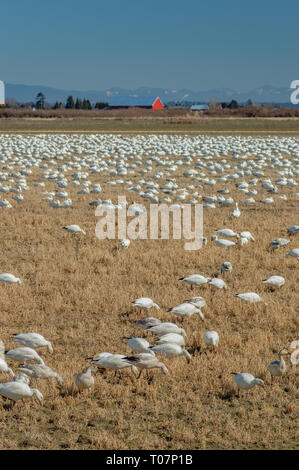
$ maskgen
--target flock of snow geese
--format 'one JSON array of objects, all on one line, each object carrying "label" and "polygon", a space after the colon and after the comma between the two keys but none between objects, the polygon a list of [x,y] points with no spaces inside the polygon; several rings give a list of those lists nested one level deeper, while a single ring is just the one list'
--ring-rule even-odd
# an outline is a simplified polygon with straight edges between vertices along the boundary
[{"label": "flock of snow geese", "polygon": [[[232,218],[241,218],[240,204],[227,196],[230,191],[226,186],[214,195],[202,195],[207,187],[239,180],[235,185],[245,199],[241,200],[242,204],[256,204],[257,184],[271,195],[258,201],[263,204],[275,204],[274,196],[283,201],[288,200],[291,189],[297,186],[296,178],[299,174],[299,140],[292,138],[282,138],[222,137],[162,135],[133,136],[109,135],[66,135],[33,136],[9,135],[0,135],[0,192],[13,195],[11,201],[6,199],[0,200],[0,210],[11,209],[15,203],[21,204],[29,188],[27,178],[39,169],[41,179],[57,184],[56,191],[42,191],[40,200],[57,209],[71,207],[73,203],[66,188],[70,185],[77,186],[77,195],[96,194],[104,191],[100,183],[93,183],[88,179],[90,175],[102,175],[117,178],[105,182],[136,194],[136,198],[143,198],[153,203],[196,204],[202,201],[204,210],[233,205]],[[158,358],[182,356],[189,362],[192,356],[185,347],[186,331],[174,323],[164,322],[154,316],[137,320],[137,326],[155,335],[156,339],[153,347],[144,337],[123,338],[132,351],[131,355],[114,354],[103,352],[86,359],[92,364],[76,375],[75,383],[79,390],[91,390],[95,382],[94,376],[98,370],[111,369],[116,372],[129,367],[140,378],[142,371],[157,368],[167,375],[168,367]],[[11,374],[11,381],[0,384],[0,394],[14,402],[34,395],[41,402],[44,396],[38,389],[30,387],[30,380],[55,378],[59,386],[63,384],[61,376],[49,367],[36,351],[37,348],[46,348],[49,353],[53,352],[52,344],[39,334],[30,332],[13,335],[13,340],[23,346],[5,352],[5,345],[0,340],[0,374]],[[255,241],[254,237],[248,230],[238,233],[229,228],[216,229],[211,239],[216,246],[227,249],[237,244],[244,245]],[[206,305],[205,298],[198,296],[168,310],[182,320],[195,314],[203,320],[205,315],[201,311]],[[227,289],[226,281],[217,277],[211,279],[200,274],[193,274],[178,279],[192,288],[207,284],[216,289]],[[238,389],[250,389],[256,385],[263,386],[264,381],[250,374],[232,372]],[[279,352],[279,360],[271,362],[268,369],[272,377],[283,375],[287,369],[283,356],[291,354],[286,347]],[[299,231],[299,225],[294,225],[287,229],[289,238],[278,238],[270,243],[269,248],[275,250],[288,245]],[[151,298],[143,297],[135,300],[131,305],[141,311],[160,308]],[[204,335],[205,345],[217,351],[219,343],[218,331],[206,331]],[[236,294],[241,301],[250,303],[263,302],[262,298],[254,291]],[[282,287],[286,282],[282,276],[274,275],[262,281],[273,289]],[[102,206],[106,210],[119,208],[109,199],[96,199],[88,204],[92,207]],[[18,284],[23,281],[11,273],[1,273],[0,284]],[[87,234],[77,224],[63,226],[64,230],[76,237]],[[181,187],[173,173],[181,171],[184,178],[190,179],[190,183]],[[220,267],[221,274],[232,273],[233,267],[229,261],[224,261]],[[299,248],[292,248],[285,256],[299,260]],[[135,203],[127,209],[137,215],[143,211],[142,206]],[[264,177],[264,171],[270,169],[277,175],[275,181]],[[21,364],[15,373],[6,361],[13,361]],[[119,244],[127,250],[130,246],[130,239],[123,239]],[[46,183],[42,181],[34,183],[35,188],[46,190]],[[289,194],[278,194],[281,188],[288,188]],[[291,197],[299,198],[299,193],[291,193]],[[159,179],[167,180],[159,186]],[[207,238],[203,238],[203,244],[209,243]],[[228,164],[227,157],[233,159]]]}]

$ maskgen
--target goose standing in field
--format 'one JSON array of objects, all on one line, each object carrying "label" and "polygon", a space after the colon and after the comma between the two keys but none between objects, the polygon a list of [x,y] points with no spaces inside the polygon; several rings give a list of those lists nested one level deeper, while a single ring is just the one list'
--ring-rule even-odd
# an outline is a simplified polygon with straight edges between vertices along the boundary
[{"label": "goose standing in field", "polygon": [[8,382],[0,384],[0,395],[1,395],[15,402],[24,398],[29,398],[35,396],[41,402],[43,398],[42,393],[38,390],[34,388],[30,388],[28,384],[21,382],[15,381],[11,381],[13,382]]},{"label": "goose standing in field", "polygon": [[120,371],[121,369],[126,368],[131,366],[132,371],[135,373],[137,372],[136,368],[125,361],[124,362],[125,355],[115,354],[110,354],[109,356],[103,357],[97,359],[95,358],[91,358],[91,363],[97,366],[98,368],[103,369],[111,369],[116,371]]},{"label": "goose standing in field", "polygon": [[250,293],[244,293],[236,294],[237,297],[241,299],[241,300],[245,302],[254,303],[259,302],[264,300],[258,295],[259,294],[252,292],[248,292]]},{"label": "goose standing in field", "polygon": [[5,354],[7,358],[21,362],[25,364],[29,361],[34,360],[38,361],[39,364],[45,365],[44,361],[43,360],[34,349],[28,347],[25,347],[21,348],[16,348],[6,352]]},{"label": "goose standing in field", "polygon": [[238,207],[238,203],[236,203],[236,206],[233,212],[232,213],[233,216],[236,217],[240,217],[241,211],[240,213],[240,209]]},{"label": "goose standing in field", "polygon": [[120,242],[120,246],[127,248],[130,246],[130,240],[128,239],[124,239]]},{"label": "goose standing in field", "polygon": [[299,259],[299,248],[295,248],[293,249],[288,253],[286,254],[286,258],[288,258],[290,256],[296,258],[298,261]]},{"label": "goose standing in field", "polygon": [[271,242],[270,244],[270,248],[274,249],[272,250],[279,248],[288,244],[291,240],[283,238],[277,238],[277,239]]},{"label": "goose standing in field", "polygon": [[17,283],[21,283],[21,280],[13,275],[9,273],[3,273],[1,274],[0,275],[0,282],[8,284]]},{"label": "goose standing in field", "polygon": [[72,225],[68,226],[65,226],[62,228],[71,233],[81,233],[85,235],[86,235],[86,232],[81,229],[78,225]]},{"label": "goose standing in field", "polygon": [[208,346],[212,345],[215,350],[217,350],[219,342],[219,334],[215,331],[208,331],[204,333],[204,341],[207,346]]},{"label": "goose standing in field", "polygon": [[159,336],[161,336],[165,335],[169,333],[175,333],[180,334],[186,337],[186,332],[183,328],[179,328],[176,324],[169,322],[164,322],[166,323],[161,323],[157,325],[147,328],[147,331],[151,332]]},{"label": "goose standing in field", "polygon": [[218,289],[227,289],[227,284],[221,279],[217,277],[216,277],[212,279],[208,282],[209,285]]},{"label": "goose standing in field", "polygon": [[256,385],[258,385],[264,387],[264,382],[262,379],[256,378],[251,374],[249,373],[240,373],[232,372],[233,375],[234,373],[234,380],[239,390],[241,389],[248,390],[252,388]]},{"label": "goose standing in field", "polygon": [[181,316],[182,317],[187,316],[185,317],[189,317],[196,313],[197,314],[199,315],[201,319],[204,319],[204,315],[202,314],[201,310],[197,308],[194,304],[188,303],[184,303],[168,310],[168,312],[177,314]]},{"label": "goose standing in field", "polygon": [[181,347],[181,346],[175,343],[171,343],[167,342],[168,343],[165,343],[153,346],[150,349],[156,353],[154,354],[158,354],[165,355],[168,357],[174,357],[182,355],[186,357],[187,362],[190,362],[191,356],[189,352]]},{"label": "goose standing in field", "polygon": [[168,343],[172,343],[177,344],[181,346],[185,346],[185,342],[184,338],[181,334],[173,333],[167,333],[167,334],[160,336],[158,340],[156,340],[156,343],[161,344]]},{"label": "goose standing in field", "polygon": [[281,349],[278,354],[279,358],[279,361],[273,361],[269,364],[268,369],[271,375],[271,383],[274,376],[278,376],[280,377],[286,373],[287,367],[285,362],[283,358],[283,355],[288,355],[291,353],[285,348]]},{"label": "goose standing in field", "polygon": [[31,377],[32,377],[36,379],[42,379],[55,378],[59,386],[63,384],[63,380],[60,375],[49,367],[45,365],[39,364],[23,364],[22,366],[17,369],[19,370]]},{"label": "goose standing in field", "polygon": [[14,335],[13,341],[15,341],[32,348],[47,347],[47,349],[50,353],[54,353],[53,352],[52,344],[48,341],[41,335],[37,333],[26,333],[22,334],[14,334],[13,337]]},{"label": "goose standing in field", "polygon": [[230,229],[218,229],[220,230],[215,230],[216,233],[221,236],[228,237],[235,237],[239,238],[239,234]]},{"label": "goose standing in field", "polygon": [[138,326],[144,329],[150,328],[158,325],[162,322],[158,319],[154,317],[146,317],[148,318],[141,319],[136,321],[136,326]]},{"label": "goose standing in field", "polygon": [[136,307],[148,309],[153,308],[160,309],[160,307],[155,303],[154,303],[152,299],[144,297],[133,300],[135,301],[131,304]]},{"label": "goose standing in field", "polygon": [[220,247],[225,248],[231,247],[236,245],[236,243],[232,241],[224,239],[218,239],[218,236],[215,235],[211,237],[213,241],[214,241],[216,245]]},{"label": "goose standing in field", "polygon": [[5,348],[4,344],[2,340],[0,340],[0,374],[1,372],[6,373],[8,373],[13,376],[14,376],[14,373],[12,369],[8,367],[8,366],[5,360]]},{"label": "goose standing in field", "polygon": [[124,361],[126,361],[128,365],[135,366],[140,369],[140,374],[139,372],[138,380],[141,376],[142,372],[145,368],[147,370],[149,369],[158,368],[162,369],[163,373],[166,374],[168,373],[168,370],[164,363],[160,361],[159,360],[158,358],[147,353],[140,353],[142,354],[138,354],[130,356],[124,357]]},{"label": "goose standing in field", "polygon": [[221,266],[221,273],[228,272],[232,272],[232,264],[229,262],[223,262]]},{"label": "goose standing in field", "polygon": [[135,351],[139,352],[148,353],[152,355],[154,355],[154,353],[153,352],[149,350],[150,345],[148,341],[143,338],[124,338],[127,339],[126,344],[128,344],[130,348],[131,348],[133,352]]},{"label": "goose standing in field", "polygon": [[207,283],[210,279],[211,278],[207,278],[199,274],[195,274],[185,277],[179,279],[180,281],[185,282],[191,286],[191,290],[192,290],[194,285],[197,286],[199,286]]},{"label": "goose standing in field", "polygon": [[276,275],[269,277],[269,278],[262,281],[263,283],[267,284],[272,287],[280,287],[285,284],[285,279],[281,276],[275,276]]},{"label": "goose standing in field", "polygon": [[81,372],[77,374],[75,379],[75,383],[79,390],[80,391],[84,389],[88,389],[89,393],[95,382],[93,374],[94,375],[98,370],[96,367],[90,366],[86,368]]}]

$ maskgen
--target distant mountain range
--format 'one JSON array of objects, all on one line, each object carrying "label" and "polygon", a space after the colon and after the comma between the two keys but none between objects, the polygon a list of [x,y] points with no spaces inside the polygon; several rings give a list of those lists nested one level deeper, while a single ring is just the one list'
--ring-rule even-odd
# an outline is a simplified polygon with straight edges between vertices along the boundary
[{"label": "distant mountain range", "polygon": [[31,85],[13,84],[5,83],[5,94],[6,98],[15,98],[19,103],[35,102],[36,96],[40,91],[44,94],[48,103],[53,104],[57,101],[61,101],[65,102],[68,96],[72,95],[74,99],[79,98],[84,98],[88,99],[93,103],[100,101],[109,102],[110,105],[134,105],[151,104],[153,98],[159,96],[164,103],[187,102],[208,102],[213,99],[220,101],[228,102],[234,99],[240,103],[244,103],[249,99],[257,103],[281,103],[290,104],[290,95],[292,90],[288,88],[277,88],[270,85],[266,85],[246,92],[240,92],[230,89],[215,89],[204,91],[192,91],[188,89],[179,89],[181,90],[158,88],[142,87],[135,89],[112,88],[102,91],[94,90],[88,91],[68,90],[64,90],[38,85]]}]

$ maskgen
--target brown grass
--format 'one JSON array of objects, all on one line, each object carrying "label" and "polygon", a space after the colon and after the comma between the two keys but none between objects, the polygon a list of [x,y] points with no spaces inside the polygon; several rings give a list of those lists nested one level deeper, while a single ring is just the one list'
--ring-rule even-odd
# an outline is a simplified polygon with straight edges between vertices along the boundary
[{"label": "brown grass", "polygon": [[[281,191],[289,196],[288,202],[276,198],[275,205],[249,207],[240,202],[241,219],[231,219],[231,209],[206,210],[204,217],[204,236],[210,236],[217,228],[230,227],[236,231],[250,230],[257,242],[227,250],[215,247],[211,241],[200,251],[183,251],[184,240],[133,240],[129,249],[120,249],[118,240],[98,240],[95,235],[96,218],[94,209],[87,204],[98,195],[77,195],[77,186],[69,185],[67,189],[73,201],[73,207],[68,209],[54,209],[41,199],[42,188],[33,187],[34,182],[41,181],[40,170],[36,169],[27,179],[31,190],[24,192],[25,198],[20,204],[13,201],[13,209],[1,209],[1,243],[0,272],[11,272],[22,279],[22,285],[0,285],[1,336],[8,350],[17,347],[11,334],[32,331],[40,332],[53,343],[53,356],[40,350],[47,363],[61,374],[65,382],[60,391],[54,383],[44,381],[32,382],[45,396],[42,406],[30,400],[9,410],[4,400],[0,400],[1,449],[275,449],[297,448],[296,417],[298,396],[295,367],[288,362],[287,376],[271,385],[267,365],[277,357],[277,352],[298,337],[298,296],[295,291],[298,280],[298,261],[284,258],[291,245],[272,254],[268,248],[269,242],[280,236],[286,237],[286,228],[298,222],[298,202],[292,195],[294,188]],[[120,380],[111,370],[97,376],[96,385],[90,394],[76,392],[73,376],[87,366],[86,357],[102,351],[128,354],[130,350],[121,338],[125,336],[145,336],[154,339],[134,325],[137,318],[148,316],[134,311],[130,303],[139,296],[150,296],[162,309],[148,313],[166,321],[180,322],[179,318],[166,310],[197,294],[206,298],[205,323],[195,316],[181,322],[188,334],[187,348],[194,354],[189,365],[184,358],[164,359],[170,374],[166,376],[156,369],[150,373],[152,380],[136,379],[127,368]],[[212,290],[206,286],[192,291],[177,278],[194,273],[209,275],[219,271],[222,262],[227,260],[233,264],[233,273],[226,276],[228,287],[226,292]],[[265,380],[266,389],[255,387],[246,398],[237,398],[231,371],[248,371]],[[102,182],[104,191],[98,196],[116,201],[117,194],[125,194],[120,189],[103,183],[111,178],[106,175],[89,175],[92,182]],[[250,291],[259,292],[268,305],[258,304],[255,308],[241,303],[233,294]],[[207,351],[203,342],[203,332],[213,328],[220,333],[220,347],[217,353]],[[287,283],[279,290],[272,292],[260,281],[273,274],[283,275]],[[78,224],[87,232],[86,236],[73,236],[61,229],[63,225]],[[242,201],[243,195],[229,182],[232,198]],[[183,178],[181,168],[175,176],[180,185],[191,181]],[[214,194],[221,186],[206,188],[205,194]],[[54,190],[56,184],[49,179],[46,190]],[[131,193],[125,192],[128,201],[132,203]],[[260,190],[256,200],[266,193]],[[9,378],[1,375],[2,383]]]}]

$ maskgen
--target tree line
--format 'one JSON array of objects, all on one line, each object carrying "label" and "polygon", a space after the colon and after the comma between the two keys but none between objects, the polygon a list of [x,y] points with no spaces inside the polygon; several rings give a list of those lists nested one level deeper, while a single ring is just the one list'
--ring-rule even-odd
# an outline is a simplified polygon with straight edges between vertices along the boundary
[{"label": "tree line", "polygon": [[[83,98],[85,99],[77,98],[75,102],[73,96],[69,95],[65,103],[61,101],[58,101],[50,108],[55,109],[82,109],[86,110],[97,109],[102,109],[110,105],[108,102],[96,102],[93,107],[89,99]],[[47,105],[45,95],[41,92],[39,92],[36,97],[35,105],[36,109],[44,109],[49,108]]]}]

